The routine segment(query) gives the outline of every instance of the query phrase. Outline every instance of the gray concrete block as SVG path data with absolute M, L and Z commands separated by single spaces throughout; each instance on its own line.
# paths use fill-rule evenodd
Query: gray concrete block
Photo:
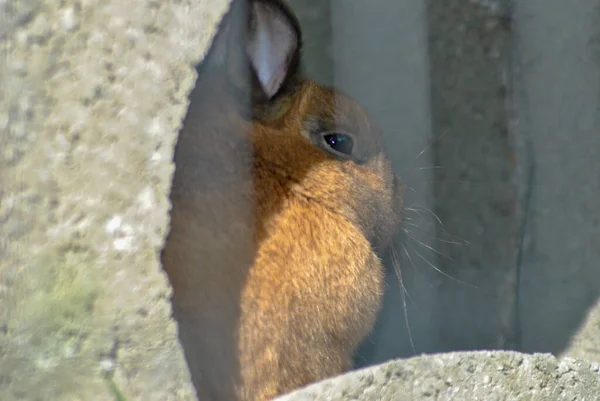
M 520 278 L 519 304 L 520 316 L 521 349 L 528 352 L 540 351 L 572 354 L 600 361 L 599 343 L 600 333 L 597 305 L 600 294 L 600 185 L 599 150 L 600 146 L 600 49 L 598 40 L 600 32 L 600 9 L 597 1 L 579 1 L 566 3 L 558 0 L 517 2 L 515 9 L 515 24 L 517 43 L 516 63 L 522 89 L 518 94 L 519 105 L 516 112 L 524 148 L 530 147 L 529 157 L 525 148 L 521 153 L 520 163 L 530 163 L 532 168 L 530 210 Z
M 287 0 L 299 19 L 303 32 L 303 53 L 302 68 L 304 73 L 312 79 L 324 85 L 333 85 L 333 57 L 331 45 L 332 34 L 330 1 L 322 0 Z
M 171 315 L 169 283 L 159 264 L 159 254 L 167 231 L 173 144 L 194 82 L 194 65 L 203 57 L 217 24 L 228 5 L 228 1 L 162 2 L 107 2 L 49 1 L 4 12 L 0 48 L 0 254 L 0 400 L 117 400 L 116 387 L 126 400 L 195 400 L 195 395 Z
M 435 164 L 441 167 L 435 170 L 435 211 L 440 219 L 438 251 L 444 255 L 438 258 L 439 268 L 455 280 L 444 277 L 439 288 L 437 315 L 440 329 L 438 351 L 473 349 L 513 349 L 516 343 L 515 311 L 516 307 L 518 207 L 513 181 L 513 166 L 514 152 L 510 141 L 507 111 L 507 98 L 510 94 L 509 80 L 511 49 L 511 30 L 506 20 L 508 10 L 504 1 L 428 1 L 428 17 L 431 70 L 431 95 L 434 135 L 438 139 L 434 146 Z
M 367 401 L 470 400 L 501 401 L 520 401 L 597 400 L 600 393 L 600 365 L 580 360 L 570 359 L 559 361 L 547 354 L 528 355 L 511 352 L 493 352 L 485 351 L 421 356 L 409 359 L 395 361 L 353 372 L 312 385 L 276 399 L 276 401 L 360 400 Z

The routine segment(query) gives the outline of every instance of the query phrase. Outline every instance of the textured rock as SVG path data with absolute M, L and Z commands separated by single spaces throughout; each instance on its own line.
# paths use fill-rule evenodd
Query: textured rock
M 228 6 L 228 0 L 160 1 L 31 0 L 0 2 L 0 270 L 0 400 L 26 400 L 132 400 L 195 400 L 195 396 L 170 311 L 168 281 L 159 264 L 159 255 L 167 229 L 173 146 L 195 78 L 194 65 L 203 57 L 217 25 Z
M 590 308 L 585 319 L 576 333 L 571 338 L 569 343 L 565 349 L 560 355 L 562 357 L 580 358 L 600 363 L 600 302 L 597 302 L 594 306 Z
M 320 400 L 335 401 L 339 400 L 386 401 L 453 400 L 512 401 L 597 400 L 600 393 L 600 365 L 575 359 L 566 359 L 559 361 L 550 355 L 544 354 L 527 355 L 513 352 L 499 352 L 484 351 L 421 356 L 409 359 L 394 361 L 357 371 L 309 386 L 296 392 L 280 397 L 275 401 L 313 401 Z

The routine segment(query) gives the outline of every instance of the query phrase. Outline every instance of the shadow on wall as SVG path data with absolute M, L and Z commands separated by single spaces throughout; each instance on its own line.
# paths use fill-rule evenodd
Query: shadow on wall
M 375 0 L 367 4 L 357 1 L 290 0 L 305 27 L 306 73 L 353 95 L 368 107 L 387 132 L 389 154 L 409 187 L 406 232 L 396 248 L 401 260 L 402 284 L 388 259 L 388 286 L 383 310 L 374 333 L 365 341 L 357 359 L 358 366 L 421 353 L 479 349 L 511 349 L 559 354 L 565 349 L 598 298 L 600 285 L 599 250 L 600 188 L 597 151 L 600 147 L 599 127 L 600 83 L 597 52 L 591 40 L 598 32 L 593 22 L 599 13 L 592 0 L 566 6 L 561 1 L 531 2 L 510 9 L 508 0 L 427 2 Z M 600 333 L 582 333 L 583 337 L 600 338 Z

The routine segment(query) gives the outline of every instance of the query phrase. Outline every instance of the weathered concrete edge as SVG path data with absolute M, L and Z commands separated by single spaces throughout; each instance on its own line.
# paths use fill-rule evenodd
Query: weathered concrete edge
M 0 400 L 58 399 L 69 400 L 192 400 L 196 398 L 177 337 L 176 323 L 170 317 L 169 286 L 158 259 L 168 229 L 169 189 L 173 169 L 172 152 L 195 78 L 194 66 L 203 58 L 230 0 L 202 0 L 170 2 L 82 2 L 71 1 L 36 2 L 15 14 L 1 17 L 10 22 L 0 34 L 0 150 L 0 350 Z
M 549 354 L 525 354 L 509 351 L 476 351 L 426 355 L 392 361 L 355 371 L 317 383 L 278 398 L 274 401 L 309 401 L 326 400 L 330 401 L 358 399 L 366 401 L 393 400 L 406 401 L 459 399 L 506 400 L 552 400 L 565 399 L 590 400 L 597 399 L 600 392 L 600 364 L 583 360 L 568 358 L 560 360 Z

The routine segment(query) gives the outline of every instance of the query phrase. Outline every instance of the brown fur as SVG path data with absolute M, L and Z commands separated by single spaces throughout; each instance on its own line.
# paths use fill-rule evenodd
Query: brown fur
M 197 83 L 175 153 L 176 172 L 173 180 L 171 230 L 163 255 L 163 264 L 173 287 L 173 307 L 191 373 L 201 400 L 266 400 L 314 381 L 338 374 L 351 367 L 351 359 L 359 343 L 372 329 L 382 294 L 383 270 L 376 251 L 385 248 L 400 223 L 402 207 L 400 189 L 382 152 L 380 134 L 363 109 L 348 97 L 310 81 L 298 79 L 288 85 L 286 94 L 254 111 L 254 118 L 250 119 L 239 92 L 229 90 L 229 78 L 221 68 L 203 70 Z M 322 128 L 352 132 L 358 139 L 357 149 L 364 163 L 338 159 L 311 143 L 307 133 Z

